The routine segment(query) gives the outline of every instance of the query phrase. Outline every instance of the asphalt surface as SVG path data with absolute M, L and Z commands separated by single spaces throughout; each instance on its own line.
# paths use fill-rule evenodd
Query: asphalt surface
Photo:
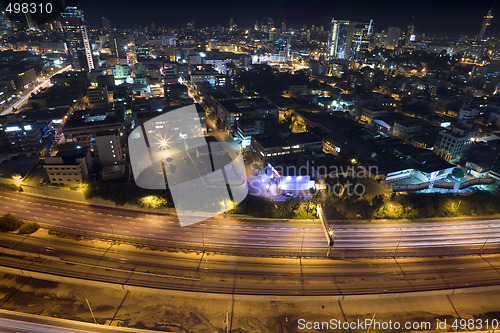
M 159 251 L 147 251 L 128 246 L 76 241 L 55 237 L 49 241 L 44 237 L 35 235 L 29 236 L 10 234 L 0 234 L 0 272 L 10 268 L 18 269 L 18 275 L 31 276 L 30 271 L 51 275 L 46 278 L 57 282 L 62 277 L 72 277 L 86 280 L 113 283 L 120 287 L 126 285 L 160 289 L 231 294 L 296 296 L 333 295 L 355 295 L 438 290 L 497 285 L 500 277 L 500 255 L 430 257 L 426 258 L 372 259 L 355 259 L 343 260 L 302 258 L 298 259 L 250 257 Z
M 328 247 L 320 221 L 292 220 L 287 221 L 225 217 L 217 217 L 195 225 L 181 227 L 174 216 L 100 206 L 92 206 L 28 195 L 11 191 L 0 191 L 0 214 L 12 213 L 16 217 L 48 225 L 57 230 L 104 238 L 113 236 L 119 240 L 145 244 L 151 246 L 162 246 L 248 255 L 319 256 L 326 256 Z M 331 225 L 335 232 L 334 243 L 330 256 L 353 257 L 421 256 L 455 254 L 496 253 L 500 248 L 500 219 L 496 218 L 470 220 L 451 219 L 428 223 L 394 224 L 373 224 Z

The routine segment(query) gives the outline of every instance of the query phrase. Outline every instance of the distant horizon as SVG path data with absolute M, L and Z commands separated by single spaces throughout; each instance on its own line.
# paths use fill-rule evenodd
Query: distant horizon
M 228 28 L 230 17 L 241 28 L 253 28 L 255 22 L 272 18 L 278 29 L 284 20 L 288 27 L 301 28 L 305 23 L 309 28 L 313 24 L 318 27 L 322 25 L 328 30 L 331 18 L 367 22 L 373 18 L 375 31 L 379 32 L 390 27 L 399 27 L 403 29 L 409 25 L 414 16 L 416 34 L 456 37 L 465 35 L 473 37 L 479 33 L 484 16 L 492 5 L 489 1 L 478 3 L 463 0 L 449 1 L 411 0 L 405 3 L 393 0 L 381 3 L 365 0 L 352 1 L 348 3 L 338 1 L 314 0 L 307 1 L 291 0 L 274 0 L 270 1 L 258 0 L 236 4 L 232 1 L 222 0 L 207 2 L 190 2 L 188 8 L 183 1 L 174 3 L 155 0 L 125 3 L 115 0 L 98 1 L 94 0 L 81 0 L 80 7 L 84 10 L 87 25 L 93 29 L 102 27 L 101 17 L 108 17 L 113 28 L 130 28 L 150 26 L 154 20 L 156 27 L 163 26 L 167 28 L 185 28 L 188 21 L 195 21 L 195 28 L 224 26 Z M 500 37 L 500 4 L 493 8 L 494 18 L 486 33 L 486 37 Z

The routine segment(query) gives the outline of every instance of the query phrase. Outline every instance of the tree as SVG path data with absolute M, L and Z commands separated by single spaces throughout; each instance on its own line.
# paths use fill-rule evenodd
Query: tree
M 458 167 L 457 167 L 453 169 L 452 174 L 452 175 L 458 179 L 460 179 L 464 177 L 465 175 L 462 168 Z
M 0 217 L 0 231 L 3 232 L 14 231 L 18 229 L 22 224 L 21 220 L 15 217 L 10 214 L 3 215 L 5 216 Z
M 379 218 L 383 219 L 384 218 L 395 219 L 400 218 L 403 216 L 404 210 L 402 205 L 398 202 L 396 202 L 388 200 L 389 201 L 385 201 L 383 205 L 376 210 L 374 211 L 373 215 L 375 218 Z

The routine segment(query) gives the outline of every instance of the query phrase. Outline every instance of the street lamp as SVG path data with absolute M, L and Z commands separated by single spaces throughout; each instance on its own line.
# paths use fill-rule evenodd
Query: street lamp
M 334 244 L 334 240 L 333 236 L 334 234 L 334 230 L 330 229 L 328 233 L 329 235 L 329 246 L 327 254 L 327 258 L 329 255 L 330 251 Z
M 403 228 L 400 228 L 401 232 L 401 235 L 397 245 L 395 249 L 394 255 L 394 259 L 395 258 L 399 247 L 402 239 L 403 237 L 404 232 Z
M 486 244 L 490 238 L 492 234 L 493 230 L 489 224 L 488 227 L 490 230 L 490 232 L 488 236 L 482 246 L 480 250 L 482 253 L 482 251 L 484 248 Z
M 201 223 L 201 229 L 202 237 L 203 251 L 205 251 L 205 247 L 204 232 L 204 227 L 203 229 L 204 223 Z

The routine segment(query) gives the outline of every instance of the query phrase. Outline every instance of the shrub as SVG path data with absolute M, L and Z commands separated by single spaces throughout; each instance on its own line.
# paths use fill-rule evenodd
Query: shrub
M 25 222 L 19 227 L 18 232 L 20 234 L 31 234 L 35 232 L 39 229 L 39 225 L 37 223 L 33 222 Z
M 157 196 L 153 195 L 149 195 L 139 199 L 138 202 L 139 205 L 144 208 L 158 209 L 160 208 L 167 207 L 167 200 L 162 197 Z
M 11 190 L 18 191 L 22 191 L 21 187 L 13 184 L 4 183 L 0 183 L 0 188 L 10 189 Z

